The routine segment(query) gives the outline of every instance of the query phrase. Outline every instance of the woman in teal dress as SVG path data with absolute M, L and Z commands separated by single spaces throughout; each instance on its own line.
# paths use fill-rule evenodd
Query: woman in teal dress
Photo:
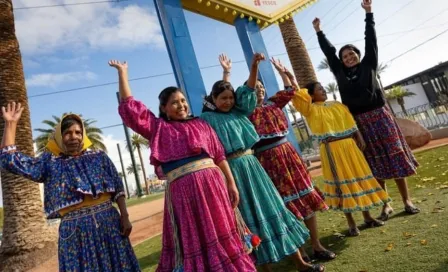
M 226 155 L 236 182 L 240 196 L 239 209 L 249 229 L 260 236 L 261 244 L 254 252 L 258 265 L 262 265 L 263 270 L 270 271 L 270 263 L 278 262 L 287 256 L 293 257 L 299 271 L 325 271 L 324 265 L 312 265 L 305 262 L 300 255 L 299 249 L 309 237 L 308 230 L 285 206 L 280 195 L 274 186 L 268 175 L 252 152 L 253 145 L 260 140 L 254 127 L 247 117 L 255 109 L 257 102 L 254 87 L 257 81 L 258 67 L 260 61 L 264 60 L 264 55 L 255 53 L 251 67 L 250 75 L 247 85 L 239 87 L 235 93 L 231 84 L 222 80 L 215 83 L 211 94 L 206 99 L 201 117 L 214 128 L 225 149 Z

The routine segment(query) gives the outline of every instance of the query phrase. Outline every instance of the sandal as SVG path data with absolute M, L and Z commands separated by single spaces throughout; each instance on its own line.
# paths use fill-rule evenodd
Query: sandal
M 323 250 L 325 251 L 313 251 L 314 258 L 318 260 L 324 261 L 328 261 L 332 260 L 336 258 L 336 254 L 334 252 L 327 250 Z
M 414 215 L 415 214 L 420 213 L 420 209 L 414 206 L 405 206 L 405 212 L 408 214 Z
M 312 266 L 305 270 L 299 270 L 299 272 L 321 272 L 325 271 L 325 266 L 321 264 L 313 264 Z
M 371 228 L 384 226 L 385 224 L 385 222 L 383 221 L 374 219 L 374 220 L 369 221 L 365 221 L 365 224 L 366 228 Z
M 392 213 L 393 215 L 394 210 L 393 209 L 389 209 L 387 212 L 383 210 L 380 215 L 377 219 L 381 220 L 382 221 L 387 221 L 389 218 Z
M 351 237 L 355 237 L 360 235 L 360 230 L 356 227 L 352 228 L 349 228 L 348 232 L 348 236 Z

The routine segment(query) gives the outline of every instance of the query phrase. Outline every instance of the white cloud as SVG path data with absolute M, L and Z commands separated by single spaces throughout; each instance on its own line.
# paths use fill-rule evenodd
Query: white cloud
M 81 80 L 88 80 L 88 81 L 96 79 L 96 74 L 89 72 L 68 72 L 66 73 L 52 73 L 36 74 L 26 79 L 26 85 L 29 87 L 42 87 L 46 86 L 51 87 L 55 87 L 63 83 L 73 82 Z
M 51 8 L 16 10 L 15 13 L 17 34 L 22 52 L 26 55 L 30 55 L 54 53 L 55 50 L 74 50 L 81 52 L 86 49 L 110 49 L 133 48 L 140 46 L 154 46 L 162 49 L 164 45 L 156 13 L 137 5 L 130 5 L 105 3 L 98 4 L 70 6 Z M 36 1 L 13 0 L 15 7 L 37 6 Z M 74 3 L 66 0 L 40 0 L 38 5 L 51 5 L 65 3 Z

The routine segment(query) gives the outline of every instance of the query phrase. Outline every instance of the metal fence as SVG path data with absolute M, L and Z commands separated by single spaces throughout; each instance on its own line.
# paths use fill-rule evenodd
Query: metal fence
M 402 118 L 412 120 L 418 123 L 423 126 L 429 130 L 436 129 L 448 126 L 448 105 L 447 101 L 436 102 L 422 105 L 412 108 L 408 109 L 404 112 L 399 112 L 395 114 L 397 118 Z

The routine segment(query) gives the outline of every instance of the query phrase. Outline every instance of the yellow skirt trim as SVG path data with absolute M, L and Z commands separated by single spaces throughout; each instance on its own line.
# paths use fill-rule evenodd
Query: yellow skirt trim
M 325 180 L 325 184 L 323 190 L 325 197 L 325 201 L 330 208 L 337 210 L 341 210 L 344 212 L 365 211 L 377 206 L 379 206 L 391 201 L 389 195 L 381 187 L 377 181 L 373 176 L 369 166 L 363 154 L 359 149 L 353 139 L 349 138 L 329 143 L 329 145 L 336 168 L 338 180 L 335 180 L 331 170 L 327 152 L 325 146 L 322 144 L 320 149 L 321 155 L 323 175 Z M 341 191 L 340 196 L 337 192 L 338 186 Z

